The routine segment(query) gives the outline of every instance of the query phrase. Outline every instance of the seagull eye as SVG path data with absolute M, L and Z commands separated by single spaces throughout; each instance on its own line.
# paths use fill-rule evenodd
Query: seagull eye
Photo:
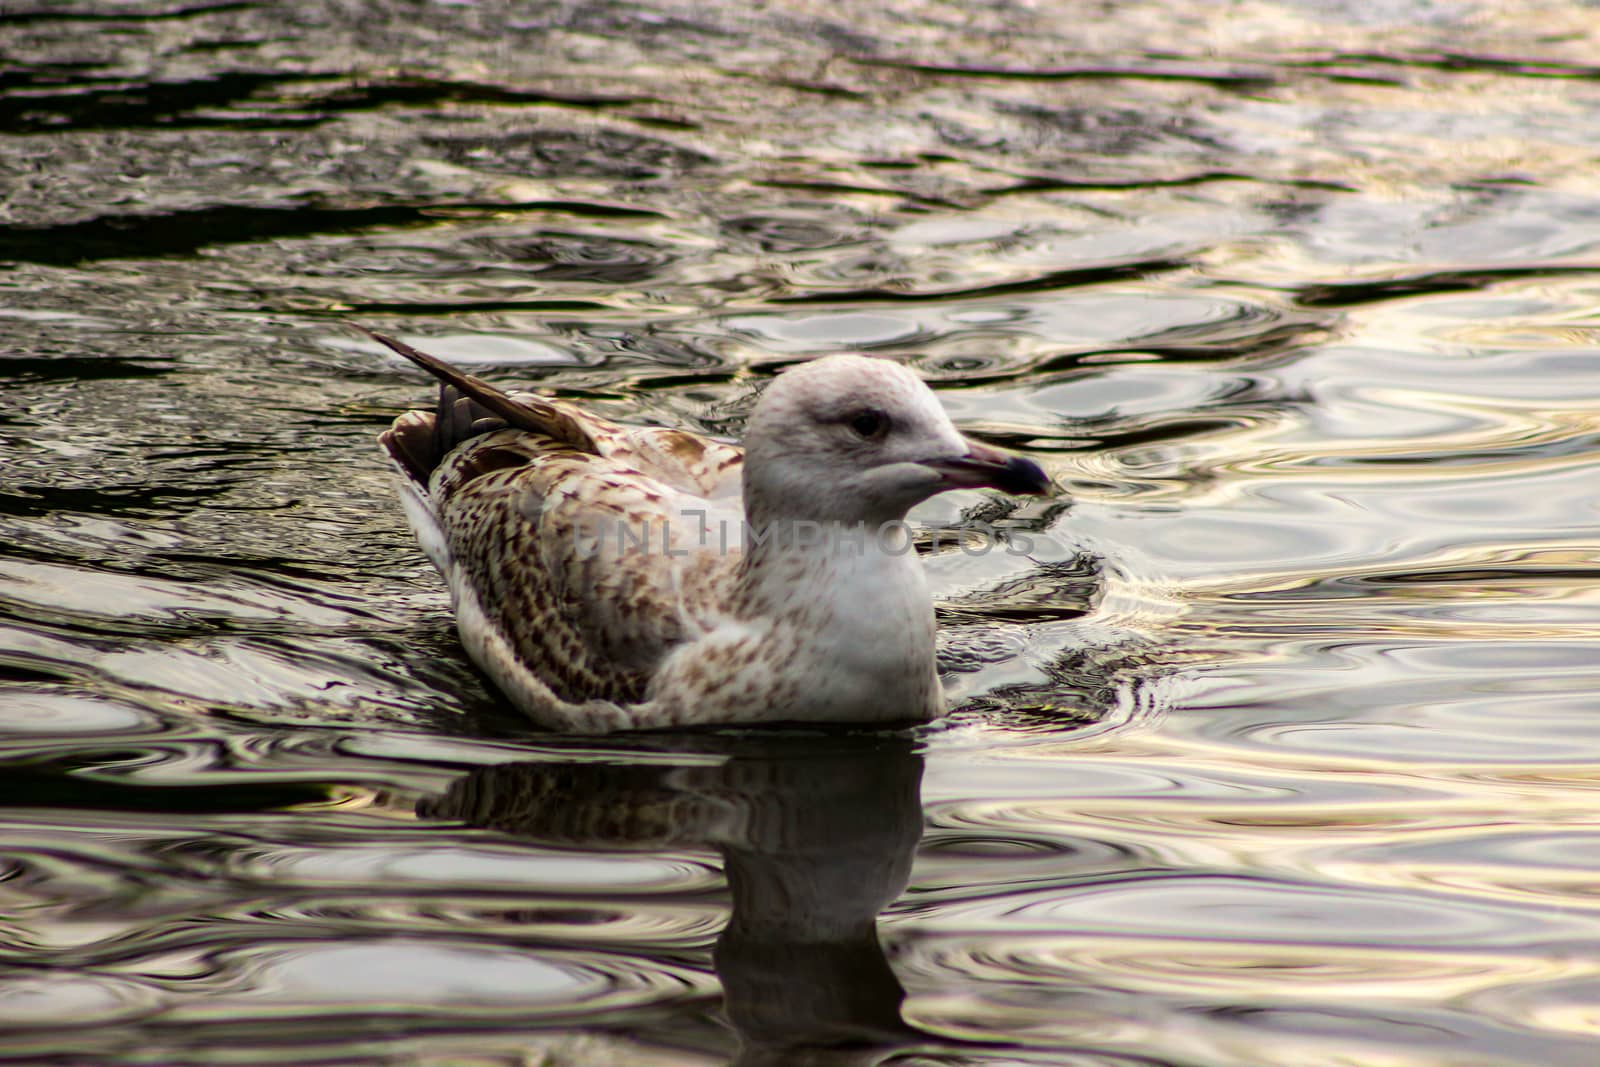
M 889 427 L 889 418 L 884 412 L 868 409 L 849 416 L 848 423 L 852 431 L 861 438 L 869 440 L 882 437 Z

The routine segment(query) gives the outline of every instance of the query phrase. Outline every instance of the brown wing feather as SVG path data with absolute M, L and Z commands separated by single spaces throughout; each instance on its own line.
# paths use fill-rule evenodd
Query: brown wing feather
M 575 702 L 599 698 L 628 704 L 642 699 L 650 676 L 671 648 L 697 634 L 715 612 L 719 573 L 736 565 L 736 555 L 696 550 L 694 532 L 685 530 L 680 508 L 697 501 L 615 461 L 507 428 L 473 440 L 448 457 L 433 476 L 431 494 L 455 569 L 453 581 L 469 583 L 483 610 L 514 647 L 521 661 L 564 699 Z
M 504 429 L 468 443 L 446 460 L 435 474 L 431 493 L 456 573 L 448 576 L 459 600 L 462 584 L 469 586 L 492 624 L 506 637 L 522 663 L 563 699 L 574 703 L 597 697 L 625 702 L 640 700 L 654 658 L 616 657 L 618 640 L 606 640 L 607 630 L 563 563 L 577 546 L 571 534 L 544 518 L 544 501 L 600 460 L 559 443 Z M 517 466 L 504 465 L 514 455 L 523 459 Z
M 740 447 L 671 428 L 638 428 L 627 431 L 631 452 L 629 462 L 640 471 L 680 491 L 715 499 L 739 498 L 743 451 Z
M 380 342 L 433 374 L 444 384 L 436 413 L 410 412 L 379 438 L 399 467 L 420 484 L 449 554 L 442 564 L 459 610 L 466 595 L 509 643 L 519 661 L 515 668 L 484 663 L 489 672 L 519 668 L 531 672 L 560 699 L 574 703 L 599 699 L 631 704 L 643 699 L 649 679 L 667 652 L 700 629 L 716 608 L 717 578 L 737 561 L 732 554 L 698 551 L 681 509 L 708 505 L 701 497 L 735 497 L 742 452 L 736 447 L 676 430 L 622 427 L 557 400 L 502 391 L 403 344 L 372 333 Z M 670 532 L 680 556 L 669 556 L 661 539 Z M 462 437 L 446 455 L 438 455 L 438 444 Z M 518 689 L 497 677 L 508 693 Z

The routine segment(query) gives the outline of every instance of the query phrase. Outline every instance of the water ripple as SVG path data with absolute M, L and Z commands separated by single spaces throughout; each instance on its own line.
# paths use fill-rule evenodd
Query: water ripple
M 648 1004 L 671 1005 L 704 996 L 714 988 L 698 972 L 662 963 L 649 967 L 587 955 L 581 958 L 554 952 L 532 953 L 412 937 L 391 937 L 347 942 L 262 943 L 251 948 L 151 961 L 141 978 L 153 987 L 184 996 L 167 1011 L 168 1021 L 198 1024 L 250 1018 L 281 1018 L 286 1011 L 319 1015 L 343 1013 L 429 1015 L 465 1018 L 513 1014 L 532 1019 L 574 1015 L 591 1017 Z M 192 996 L 203 987 L 205 997 Z
M 1594 936 L 1588 918 L 1554 915 L 1544 910 L 1416 892 L 1403 893 L 1346 886 L 1320 886 L 1211 875 L 1175 875 L 1161 878 L 1121 878 L 1038 895 L 1018 894 L 993 902 L 948 905 L 927 922 L 931 929 L 1043 931 L 1070 929 L 1082 936 L 1101 934 L 1154 938 L 1223 940 L 1233 943 L 1388 945 L 1399 943 L 1424 948 L 1471 946 L 1481 949 L 1571 947 L 1589 945 Z

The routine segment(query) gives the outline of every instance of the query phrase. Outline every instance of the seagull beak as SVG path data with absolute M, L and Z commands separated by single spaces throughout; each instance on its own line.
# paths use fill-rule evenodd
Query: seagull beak
M 1052 487 L 1049 477 L 1034 461 L 975 442 L 968 442 L 968 452 L 958 457 L 924 461 L 922 465 L 939 473 L 945 480 L 945 488 L 994 488 L 1014 495 L 1047 495 Z

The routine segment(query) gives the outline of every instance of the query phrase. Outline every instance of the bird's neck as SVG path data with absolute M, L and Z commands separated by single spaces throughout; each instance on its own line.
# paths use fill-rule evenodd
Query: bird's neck
M 903 501 L 877 500 L 847 490 L 837 482 L 775 477 L 771 471 L 764 471 L 759 479 L 752 472 L 752 461 L 747 456 L 742 485 L 742 502 L 748 528 L 753 531 L 771 531 L 771 539 L 784 543 L 806 540 L 808 531 L 821 527 L 849 530 L 863 525 L 870 537 L 881 528 L 903 526 L 909 504 Z M 828 520 L 816 520 L 818 515 L 829 516 Z
M 841 625 L 863 616 L 875 616 L 882 622 L 890 622 L 893 615 L 909 612 L 921 615 L 931 612 L 923 571 L 905 522 L 877 524 L 785 520 L 748 528 L 739 577 L 740 600 L 757 614 L 793 609 L 807 603 L 842 617 L 830 621 L 818 618 L 818 624 Z
M 802 587 L 814 589 L 821 585 L 846 581 L 870 572 L 890 578 L 905 574 L 922 575 L 909 528 L 902 519 L 880 523 L 806 520 L 782 518 L 750 523 L 746 529 L 739 585 L 767 609 L 792 599 Z M 777 598 L 781 603 L 769 603 L 769 598 Z

